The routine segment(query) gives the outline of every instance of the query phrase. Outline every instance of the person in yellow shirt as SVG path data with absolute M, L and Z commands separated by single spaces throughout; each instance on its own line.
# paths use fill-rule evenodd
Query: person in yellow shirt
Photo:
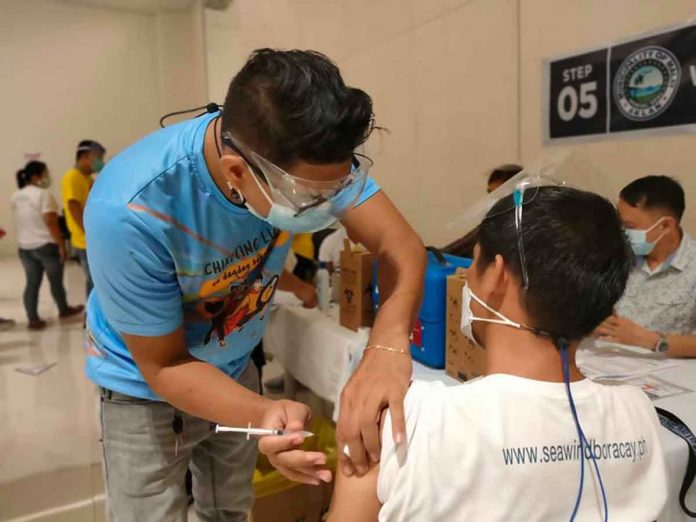
M 300 233 L 294 235 L 292 247 L 292 251 L 296 255 L 297 265 L 292 273 L 304 281 L 309 282 L 313 281 L 316 270 L 316 263 L 314 260 L 314 247 L 311 233 Z
M 86 274 L 86 292 L 88 296 L 93 286 L 87 259 L 85 231 L 83 221 L 83 214 L 87 200 L 93 181 L 92 175 L 97 173 L 103 168 L 106 149 L 99 143 L 92 140 L 82 140 L 78 145 L 76 153 L 76 161 L 75 166 L 66 172 L 61 182 L 62 201 L 67 225 L 71 238 L 71 243 Z

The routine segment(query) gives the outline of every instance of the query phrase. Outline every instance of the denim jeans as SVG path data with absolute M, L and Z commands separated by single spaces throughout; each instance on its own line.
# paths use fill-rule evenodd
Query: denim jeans
M 38 299 L 44 271 L 50 283 L 51 293 L 60 313 L 66 312 L 68 308 L 65 289 L 63 283 L 63 264 L 60 259 L 59 247 L 54 243 L 48 243 L 40 247 L 31 250 L 19 249 L 19 254 L 26 276 L 26 284 L 23 296 L 24 305 L 29 322 L 39 320 L 38 311 Z
M 79 262 L 83 269 L 85 273 L 86 277 L 86 297 L 89 297 L 89 294 L 93 288 L 93 284 L 89 268 L 86 249 L 74 248 L 75 251 L 78 258 Z
M 101 388 L 100 410 L 103 462 L 106 489 L 108 518 L 113 522 L 130 522 L 153 521 L 186 522 L 188 512 L 185 478 L 187 468 L 192 470 L 194 506 L 198 519 L 202 522 L 246 522 L 253 503 L 252 480 L 258 452 L 256 440 L 247 440 L 244 435 L 231 433 L 215 433 L 213 423 L 179 411 L 169 403 L 135 398 Z M 257 370 L 252 363 L 237 382 L 257 393 L 259 385 Z M 180 428 L 178 435 L 173 429 L 177 415 Z

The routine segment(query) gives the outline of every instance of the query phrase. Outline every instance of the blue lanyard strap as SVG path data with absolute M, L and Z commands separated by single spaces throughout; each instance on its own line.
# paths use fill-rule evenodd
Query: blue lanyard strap
M 681 438 L 687 443 L 689 451 L 689 456 L 685 474 L 679 494 L 679 500 L 682 510 L 691 518 L 696 518 L 696 512 L 690 510 L 686 504 L 686 496 L 693 481 L 696 474 L 696 438 L 687 425 L 678 417 L 669 411 L 655 407 L 662 426 Z

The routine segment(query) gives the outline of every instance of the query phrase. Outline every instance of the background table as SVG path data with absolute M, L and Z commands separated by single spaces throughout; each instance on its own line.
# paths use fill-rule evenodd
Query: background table
M 340 392 L 357 365 L 369 336 L 369 328 L 354 332 L 343 327 L 338 322 L 338 308 L 333 304 L 328 314 L 317 310 L 284 304 L 274 307 L 264 339 L 265 350 L 273 355 L 285 369 L 291 389 L 292 379 L 296 379 L 319 396 L 337 406 Z M 685 473 L 688 456 L 688 450 L 685 442 L 667 430 L 661 429 L 661 439 L 665 453 L 669 477 L 669 500 L 658 521 L 663 522 L 690 521 L 678 504 L 678 493 Z M 675 413 L 692 429 L 696 429 L 696 393 L 692 392 L 655 401 L 655 405 Z M 663 379 L 692 390 L 696 387 L 696 359 L 682 361 L 679 367 L 662 370 L 654 375 Z M 460 383 L 445 374 L 443 370 L 435 370 L 414 362 L 413 379 L 430 380 L 440 380 L 449 385 L 455 385 Z M 688 505 L 696 510 L 696 485 L 691 488 L 687 500 Z M 338 407 L 334 407 L 334 420 L 337 416 Z

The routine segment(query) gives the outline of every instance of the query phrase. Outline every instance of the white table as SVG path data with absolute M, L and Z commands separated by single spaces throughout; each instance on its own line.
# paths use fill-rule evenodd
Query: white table
M 357 365 L 369 335 L 369 328 L 354 332 L 338 325 L 338 310 L 335 304 L 327 314 L 315 309 L 305 309 L 299 306 L 281 305 L 273 309 L 264 340 L 264 349 L 278 359 L 288 374 L 324 399 L 338 405 L 340 392 Z M 678 504 L 678 494 L 686 468 L 689 451 L 684 441 L 667 430 L 661 429 L 661 438 L 666 457 L 669 476 L 670 498 L 665 509 L 658 520 L 662 522 L 690 521 Z M 696 392 L 655 400 L 655 405 L 673 412 L 694 430 L 696 426 Z M 661 378 L 689 389 L 696 389 L 696 359 L 682 361 L 680 367 L 667 369 L 654 374 Z M 414 362 L 414 378 L 424 380 L 440 380 L 449 385 L 460 384 L 445 374 L 443 370 L 435 370 Z M 696 510 L 696 485 L 693 485 L 687 497 L 687 504 Z

